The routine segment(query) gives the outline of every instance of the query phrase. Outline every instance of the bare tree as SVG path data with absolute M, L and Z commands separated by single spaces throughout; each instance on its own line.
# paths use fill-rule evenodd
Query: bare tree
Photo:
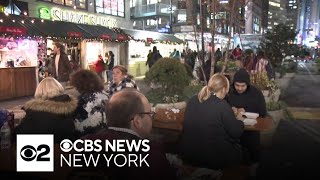
M 191 24 L 193 26 L 194 36 L 195 41 L 197 46 L 198 57 L 200 66 L 200 72 L 204 78 L 205 84 L 207 84 L 206 77 L 206 76 L 203 69 L 204 57 L 205 56 L 201 53 L 200 52 L 198 42 L 197 24 L 196 22 L 197 12 L 195 10 L 194 3 L 193 5 L 193 0 L 187 0 L 187 5 L 186 3 L 187 8 L 187 12 L 192 15 L 191 17 L 187 17 L 187 24 Z M 202 18 L 201 14 L 200 17 L 201 18 Z M 204 51 L 203 49 L 202 52 Z

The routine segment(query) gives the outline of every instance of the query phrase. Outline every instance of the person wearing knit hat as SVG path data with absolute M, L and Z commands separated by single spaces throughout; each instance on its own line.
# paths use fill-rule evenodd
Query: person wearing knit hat
M 250 76 L 248 72 L 244 69 L 239 69 L 235 74 L 233 79 L 233 83 L 230 89 L 230 91 L 226 99 L 233 108 L 236 114 L 242 112 L 240 111 L 247 112 L 251 112 L 258 113 L 260 117 L 264 117 L 267 113 L 266 109 L 266 105 L 264 97 L 261 91 L 252 85 L 250 83 Z
M 226 98 L 227 102 L 229 103 L 236 114 L 243 112 L 249 112 L 258 113 L 261 118 L 267 115 L 266 107 L 266 103 L 263 95 L 261 91 L 252 85 L 250 83 L 250 76 L 248 72 L 244 69 L 239 69 L 235 74 L 233 80 L 233 84 L 232 84 L 228 95 Z M 260 133 L 251 131 L 244 131 L 240 138 L 240 144 L 247 149 L 249 154 L 249 158 L 247 163 L 255 167 L 256 167 L 259 161 L 260 157 Z

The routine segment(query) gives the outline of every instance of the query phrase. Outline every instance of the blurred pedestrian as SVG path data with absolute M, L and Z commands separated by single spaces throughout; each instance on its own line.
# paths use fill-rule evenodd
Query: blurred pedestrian
M 64 87 L 66 86 L 69 79 L 70 74 L 72 71 L 71 65 L 67 55 L 65 52 L 65 47 L 60 43 L 55 41 L 53 49 L 54 53 L 53 60 L 50 62 L 52 63 L 51 68 L 52 66 L 51 72 L 48 73 L 52 74 L 50 75 L 59 81 Z

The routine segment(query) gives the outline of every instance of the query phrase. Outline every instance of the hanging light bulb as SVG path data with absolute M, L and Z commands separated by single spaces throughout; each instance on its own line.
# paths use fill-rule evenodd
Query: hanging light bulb
M 15 20 L 12 20 L 12 22 L 15 22 Z
M 41 18 L 41 22 L 44 22 L 43 18 L 42 20 Z
M 26 16 L 27 14 L 27 12 L 22 13 Z
M 3 19 L 0 19 L 1 24 L 3 21 Z
M 24 20 L 23 20 L 20 22 L 24 24 Z
M 72 7 L 75 9 L 76 9 L 76 6 Z
M 34 20 L 31 20 L 31 23 L 34 23 Z

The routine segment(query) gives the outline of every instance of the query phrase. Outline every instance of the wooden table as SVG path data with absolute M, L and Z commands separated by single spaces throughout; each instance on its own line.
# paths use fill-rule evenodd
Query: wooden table
M 264 131 L 269 130 L 274 127 L 273 121 L 271 117 L 263 117 L 265 118 L 260 117 L 258 118 L 257 119 L 257 123 L 254 125 L 246 125 L 244 128 L 245 131 Z

